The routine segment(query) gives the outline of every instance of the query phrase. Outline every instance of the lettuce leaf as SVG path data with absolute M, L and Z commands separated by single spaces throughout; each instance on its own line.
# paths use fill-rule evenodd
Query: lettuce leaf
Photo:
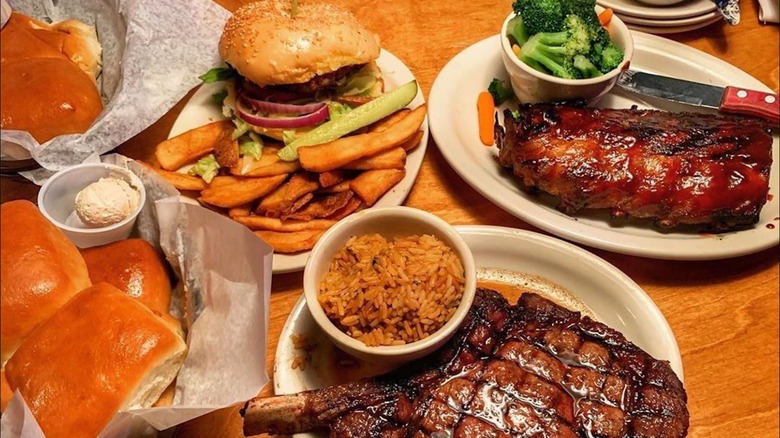
M 209 184 L 217 174 L 220 167 L 214 155 L 210 154 L 200 159 L 188 172 L 191 175 L 195 175 L 199 176 Z

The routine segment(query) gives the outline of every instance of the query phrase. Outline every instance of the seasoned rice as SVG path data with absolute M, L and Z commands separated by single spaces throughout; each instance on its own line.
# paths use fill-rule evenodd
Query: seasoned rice
M 443 326 L 455 313 L 463 294 L 465 281 L 462 263 L 454 251 L 433 235 L 420 235 L 396 237 L 390 243 L 381 235 L 373 234 L 350 238 L 331 263 L 329 270 L 320 283 L 318 300 L 326 314 L 342 331 L 370 346 L 387 345 L 402 345 L 426 338 Z

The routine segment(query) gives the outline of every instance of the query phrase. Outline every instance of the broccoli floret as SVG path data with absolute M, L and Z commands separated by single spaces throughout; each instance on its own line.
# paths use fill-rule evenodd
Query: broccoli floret
M 591 48 L 588 30 L 586 24 L 576 16 L 568 16 L 565 21 L 565 30 L 558 32 L 551 32 L 539 33 L 531 37 L 521 49 L 520 54 L 520 59 L 531 67 L 546 73 L 551 73 L 558 77 L 572 79 L 582 77 L 573 64 L 575 56 L 587 54 Z
M 624 54 L 623 50 L 616 46 L 614 43 L 610 42 L 601 52 L 600 63 L 599 67 L 601 72 L 605 73 L 618 67 L 623 60 Z
M 573 64 L 574 68 L 578 70 L 582 78 L 590 78 L 597 77 L 602 75 L 601 71 L 589 60 L 585 56 L 581 55 L 577 55 L 574 57 Z
M 500 105 L 507 100 L 514 97 L 514 93 L 511 87 L 503 81 L 496 78 L 494 78 L 489 85 L 488 91 L 492 96 L 494 102 L 496 106 Z
M 557 32 L 563 30 L 563 25 L 564 17 L 560 0 L 515 0 L 512 7 L 515 13 L 523 17 L 523 21 L 529 35 L 532 35 L 543 32 Z
M 601 75 L 619 66 L 623 59 L 623 51 L 612 42 L 609 34 L 601 25 L 595 10 L 595 0 L 514 0 L 513 9 L 519 17 L 510 21 L 507 33 L 521 45 L 519 58 L 533 68 L 563 78 L 597 77 L 594 67 Z M 525 44 L 519 42 L 529 36 Z M 582 56 L 575 64 L 576 56 Z
M 518 15 L 510 20 L 507 26 L 507 36 L 511 37 L 518 46 L 522 46 L 528 39 L 528 33 L 523 21 L 522 16 Z
M 543 72 L 552 74 L 555 76 L 568 79 L 576 78 L 571 61 L 571 57 L 567 56 L 565 45 L 568 35 L 567 31 L 553 33 L 539 33 L 531 37 L 521 48 L 519 57 L 524 62 L 531 67 Z

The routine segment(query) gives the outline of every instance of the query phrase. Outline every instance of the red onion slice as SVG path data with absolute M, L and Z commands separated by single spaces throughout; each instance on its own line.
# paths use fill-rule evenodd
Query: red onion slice
M 298 104 L 280 103 L 272 102 L 265 100 L 254 99 L 243 94 L 239 98 L 243 100 L 256 111 L 268 113 L 293 114 L 298 115 L 313 113 L 327 105 L 323 102 L 299 105 Z
M 314 112 L 297 117 L 266 117 L 253 114 L 250 109 L 246 107 L 243 99 L 238 99 L 236 105 L 240 118 L 246 122 L 252 125 L 265 128 L 278 128 L 282 129 L 307 127 L 321 122 L 327 119 L 330 113 L 326 104 Z

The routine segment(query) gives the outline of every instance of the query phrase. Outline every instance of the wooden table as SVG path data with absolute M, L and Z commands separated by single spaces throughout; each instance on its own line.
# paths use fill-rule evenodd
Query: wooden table
M 629 275 L 649 294 L 665 315 L 675 334 L 682 354 L 691 416 L 690 437 L 778 437 L 778 421 L 778 282 L 779 264 L 777 247 L 757 254 L 724 261 L 698 262 L 678 262 L 645 259 L 590 249 Z M 368 28 L 379 34 L 383 46 L 404 61 L 415 74 L 426 96 L 437 74 L 449 59 L 470 45 L 496 33 L 510 8 L 511 1 L 451 0 L 446 2 L 410 0 L 330 0 L 352 10 Z M 737 28 L 719 23 L 694 32 L 671 35 L 673 39 L 712 54 L 742 69 L 778 92 L 778 27 L 759 25 L 755 0 L 742 0 L 742 22 Z M 539 231 L 490 203 L 456 175 L 434 145 L 429 145 L 427 155 L 406 205 L 430 211 L 454 224 L 475 224 L 498 225 Z M 274 276 L 270 310 L 268 367 L 271 371 L 277 340 L 289 312 L 302 293 L 302 274 Z M 243 436 L 236 406 L 194 420 L 178 428 L 177 437 L 227 438 Z M 155 144 L 164 139 L 183 105 L 184 100 L 158 122 L 120 147 L 120 152 L 136 158 L 146 158 Z M 2 178 L 1 201 L 21 198 L 34 199 L 38 188 L 18 178 Z M 220 0 L 231 11 L 242 2 L 236 0 Z M 272 394 L 270 383 L 261 393 Z

